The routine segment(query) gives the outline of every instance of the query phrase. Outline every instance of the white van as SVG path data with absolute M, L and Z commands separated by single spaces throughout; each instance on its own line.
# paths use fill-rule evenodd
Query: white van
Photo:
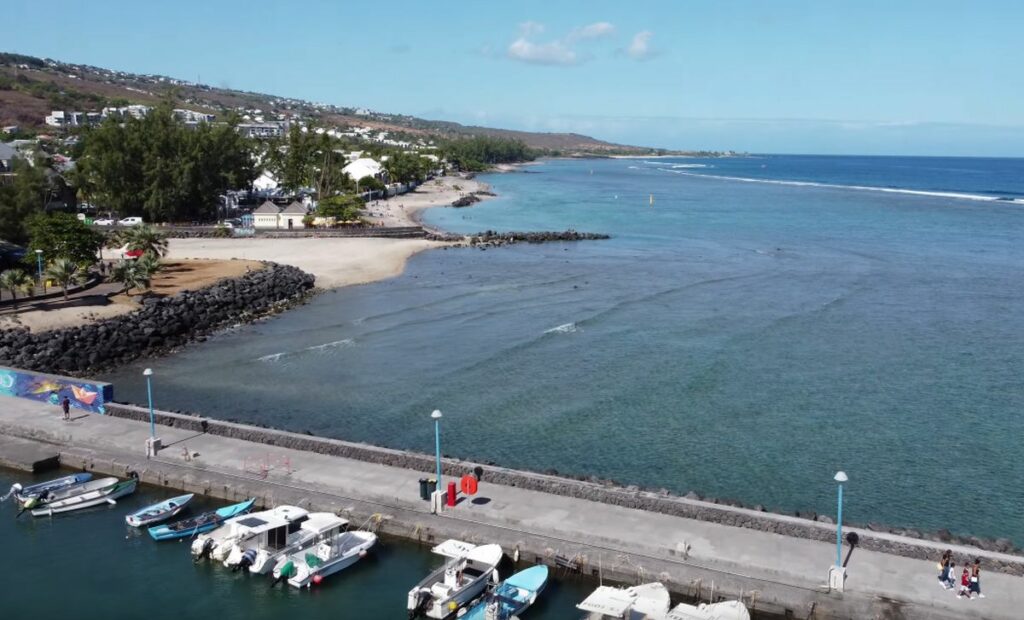
M 143 224 L 143 219 L 140 217 L 127 217 L 118 221 L 118 226 L 138 226 Z

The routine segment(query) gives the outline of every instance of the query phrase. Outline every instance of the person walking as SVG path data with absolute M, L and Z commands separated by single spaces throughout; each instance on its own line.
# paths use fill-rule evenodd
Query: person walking
M 958 594 L 958 598 L 970 598 L 970 573 L 967 567 L 965 566 L 961 574 L 960 587 Z
M 956 584 L 955 562 L 950 558 L 948 569 L 947 570 L 946 579 L 943 583 L 944 588 L 948 590 L 955 588 Z
M 70 400 L 66 395 L 61 402 L 61 406 L 63 413 L 63 420 L 68 421 L 70 420 Z
M 942 555 L 939 564 L 940 573 L 938 579 L 943 586 L 948 588 L 947 584 L 950 580 L 950 576 L 952 556 L 951 550 L 946 550 Z
M 985 598 L 985 595 L 981 593 L 980 586 L 980 558 L 976 558 L 972 567 L 971 566 L 971 571 L 969 587 L 969 591 L 971 596 L 977 595 L 978 598 Z

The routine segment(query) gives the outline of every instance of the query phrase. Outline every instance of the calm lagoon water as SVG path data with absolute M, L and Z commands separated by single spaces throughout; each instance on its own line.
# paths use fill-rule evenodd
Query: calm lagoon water
M 109 376 L 120 399 L 144 403 L 143 367 L 154 367 L 156 405 L 395 447 L 432 451 L 431 409 L 443 409 L 443 452 L 523 468 L 595 475 L 683 492 L 689 490 L 789 511 L 834 512 L 834 471 L 847 471 L 849 519 L 1024 539 L 1019 439 L 1024 433 L 1024 241 L 1024 160 L 767 156 L 758 158 L 546 161 L 524 173 L 487 176 L 500 197 L 469 209 L 433 209 L 427 222 L 453 231 L 576 229 L 614 234 L 610 241 L 431 252 L 416 256 L 398 279 L 325 293 L 304 307 L 263 323 L 234 330 L 168 358 L 141 361 Z

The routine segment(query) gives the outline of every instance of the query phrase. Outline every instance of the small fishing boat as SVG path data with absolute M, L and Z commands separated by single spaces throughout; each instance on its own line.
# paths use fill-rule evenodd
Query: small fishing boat
M 702 603 L 696 606 L 685 604 L 679 604 L 668 613 L 667 620 L 750 620 L 751 616 L 745 605 L 739 601 L 733 600 L 709 604 Z
M 625 619 L 636 620 L 666 620 L 670 605 L 670 594 L 663 584 L 654 582 L 626 588 L 618 588 L 607 586 L 599 587 L 576 608 L 588 613 L 583 617 L 587 620 Z
M 498 581 L 496 568 L 503 555 L 501 547 L 497 543 L 479 546 L 452 539 L 437 545 L 432 551 L 449 559 L 446 564 L 433 572 L 408 592 L 407 607 L 411 617 L 423 616 L 440 620 L 448 617 L 481 594 L 491 580 Z
M 91 493 L 111 488 L 119 482 L 118 478 L 110 477 L 94 479 L 78 484 L 68 485 L 36 495 L 25 497 L 23 501 L 19 502 L 23 511 L 43 507 L 51 503 L 65 500 L 78 495 Z
M 320 540 L 305 550 L 287 555 L 279 559 L 273 570 L 274 584 L 286 578 L 289 585 L 299 588 L 320 584 L 323 579 L 352 565 L 367 555 L 369 551 L 377 542 L 377 536 L 371 532 L 358 530 L 350 531 L 342 531 L 348 522 L 340 518 L 341 524 L 325 533 Z
M 137 489 L 138 479 L 133 477 L 123 481 L 119 481 L 115 478 L 108 478 L 97 481 L 91 481 L 79 486 L 66 489 L 69 491 L 83 489 L 97 482 L 115 481 L 112 485 L 100 486 L 96 488 L 72 494 L 56 499 L 50 499 L 40 507 L 32 510 L 32 515 L 37 517 L 69 512 L 106 504 L 115 505 L 117 499 L 133 493 Z
M 0 502 L 5 501 L 13 496 L 20 504 L 24 504 L 29 498 L 39 497 L 55 491 L 78 485 L 89 481 L 93 478 L 91 473 L 78 473 L 59 478 L 27 486 L 23 486 L 19 483 L 15 483 L 8 492 L 7 494 L 0 498 Z
M 125 519 L 128 525 L 135 527 L 142 527 L 169 519 L 175 516 L 185 509 L 187 505 L 193 498 L 194 494 L 186 494 L 169 499 L 146 507 L 126 516 Z
M 206 512 L 191 518 L 164 525 L 149 528 L 148 532 L 153 539 L 159 541 L 191 537 L 211 531 L 222 525 L 227 520 L 247 513 L 254 506 L 255 499 L 249 499 L 242 502 L 220 508 L 214 511 Z
M 549 572 L 547 567 L 543 565 L 536 565 L 514 574 L 507 579 L 492 592 L 486 595 L 480 602 L 473 606 L 462 616 L 460 620 L 510 620 L 520 615 L 534 603 L 546 584 Z

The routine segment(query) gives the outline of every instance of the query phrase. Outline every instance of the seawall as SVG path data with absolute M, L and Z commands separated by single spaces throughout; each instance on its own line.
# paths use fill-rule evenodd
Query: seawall
M 935 559 L 946 545 L 859 530 L 865 545 L 853 550 L 845 592 L 824 588 L 826 570 L 835 557 L 834 532 L 827 524 L 562 478 L 485 466 L 480 497 L 466 498 L 455 508 L 435 516 L 418 496 L 417 479 L 433 467 L 429 456 L 170 413 L 158 413 L 158 432 L 167 447 L 156 459 L 145 460 L 142 449 L 150 425 L 135 420 L 149 415 L 138 407 L 115 407 L 115 415 L 89 415 L 67 424 L 45 406 L 11 399 L 0 410 L 0 433 L 55 445 L 65 465 L 118 475 L 134 469 L 149 483 L 204 493 L 230 500 L 256 495 L 264 504 L 290 503 L 347 514 L 356 522 L 376 514 L 385 533 L 428 542 L 450 537 L 499 543 L 529 561 L 537 559 L 553 565 L 570 564 L 582 572 L 629 583 L 658 580 L 685 596 L 739 597 L 759 611 L 802 618 L 1015 618 L 1024 598 L 1018 577 L 993 571 L 997 567 L 1018 576 L 1024 558 L 953 545 L 959 563 L 968 558 L 982 557 L 987 591 L 999 594 L 970 604 L 955 599 L 935 582 Z M 469 470 L 477 464 L 448 459 L 443 463 L 447 477 Z M 872 544 L 922 555 L 924 560 L 882 552 L 868 546 L 867 539 L 878 539 Z

